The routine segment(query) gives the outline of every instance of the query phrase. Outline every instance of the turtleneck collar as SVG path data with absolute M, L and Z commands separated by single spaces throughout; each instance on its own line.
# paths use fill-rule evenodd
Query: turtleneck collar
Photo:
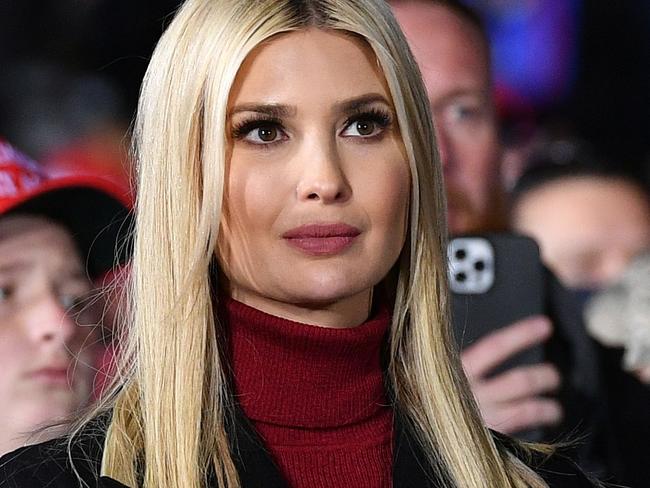
M 246 416 L 255 422 L 298 428 L 320 429 L 338 427 L 361 422 L 371 417 L 387 405 L 381 362 L 382 345 L 390 323 L 390 315 L 386 306 L 382 307 L 368 320 L 357 327 L 342 329 L 320 327 L 291 321 L 267 314 L 226 297 L 224 309 L 230 334 L 230 350 L 236 396 Z

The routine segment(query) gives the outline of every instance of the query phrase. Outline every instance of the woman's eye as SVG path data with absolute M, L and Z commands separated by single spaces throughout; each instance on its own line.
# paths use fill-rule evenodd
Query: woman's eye
M 373 135 L 376 129 L 376 124 L 372 121 L 359 121 L 354 124 L 356 130 L 359 135 L 364 136 L 368 136 Z
M 275 142 L 278 138 L 279 134 L 279 130 L 275 127 L 271 126 L 264 126 L 253 130 L 249 133 L 247 139 L 252 142 L 265 143 Z
M 245 123 L 234 129 L 233 134 L 235 139 L 240 139 L 252 144 L 263 145 L 268 145 L 282 140 L 285 136 L 285 134 L 281 127 L 276 123 L 262 121 L 260 122 Z
M 385 129 L 388 124 L 388 121 L 378 121 L 371 118 L 358 118 L 358 119 L 351 121 L 344 130 L 341 135 L 345 137 L 358 137 L 369 138 L 380 134 Z

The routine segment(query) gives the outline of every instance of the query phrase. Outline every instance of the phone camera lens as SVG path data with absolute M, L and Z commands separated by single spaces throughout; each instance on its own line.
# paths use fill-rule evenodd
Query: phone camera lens
M 465 250 L 463 249 L 459 249 L 455 251 L 455 256 L 457 260 L 463 260 L 466 258 L 467 254 Z
M 478 261 L 474 263 L 474 269 L 479 272 L 485 270 L 485 263 L 482 261 Z
M 467 280 L 467 277 L 465 273 L 461 272 L 460 272 L 455 275 L 457 282 L 463 283 L 464 282 Z

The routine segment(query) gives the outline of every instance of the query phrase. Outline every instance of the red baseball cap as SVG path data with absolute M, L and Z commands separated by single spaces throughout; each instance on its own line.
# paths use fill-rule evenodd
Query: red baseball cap
M 20 152 L 0 137 L 0 218 L 10 214 L 26 214 L 42 216 L 58 222 L 67 228 L 75 240 L 86 262 L 89 275 L 95 278 L 128 258 L 129 247 L 126 240 L 132 227 L 132 200 L 130 191 L 112 182 L 97 176 L 87 175 L 74 175 L 55 177 L 49 175 L 35 162 Z

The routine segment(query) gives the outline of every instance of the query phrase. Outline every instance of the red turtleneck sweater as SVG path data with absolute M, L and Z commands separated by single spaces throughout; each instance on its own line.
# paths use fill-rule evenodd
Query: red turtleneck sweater
M 342 329 L 327 328 L 297 323 L 269 315 L 233 300 L 227 300 L 226 307 L 230 332 L 230 342 L 237 398 L 244 412 L 256 428 L 288 483 L 292 488 L 365 488 L 390 487 L 392 475 L 392 412 L 386 397 L 380 360 L 381 345 L 390 323 L 389 312 L 384 308 L 368 321 L 354 328 Z

